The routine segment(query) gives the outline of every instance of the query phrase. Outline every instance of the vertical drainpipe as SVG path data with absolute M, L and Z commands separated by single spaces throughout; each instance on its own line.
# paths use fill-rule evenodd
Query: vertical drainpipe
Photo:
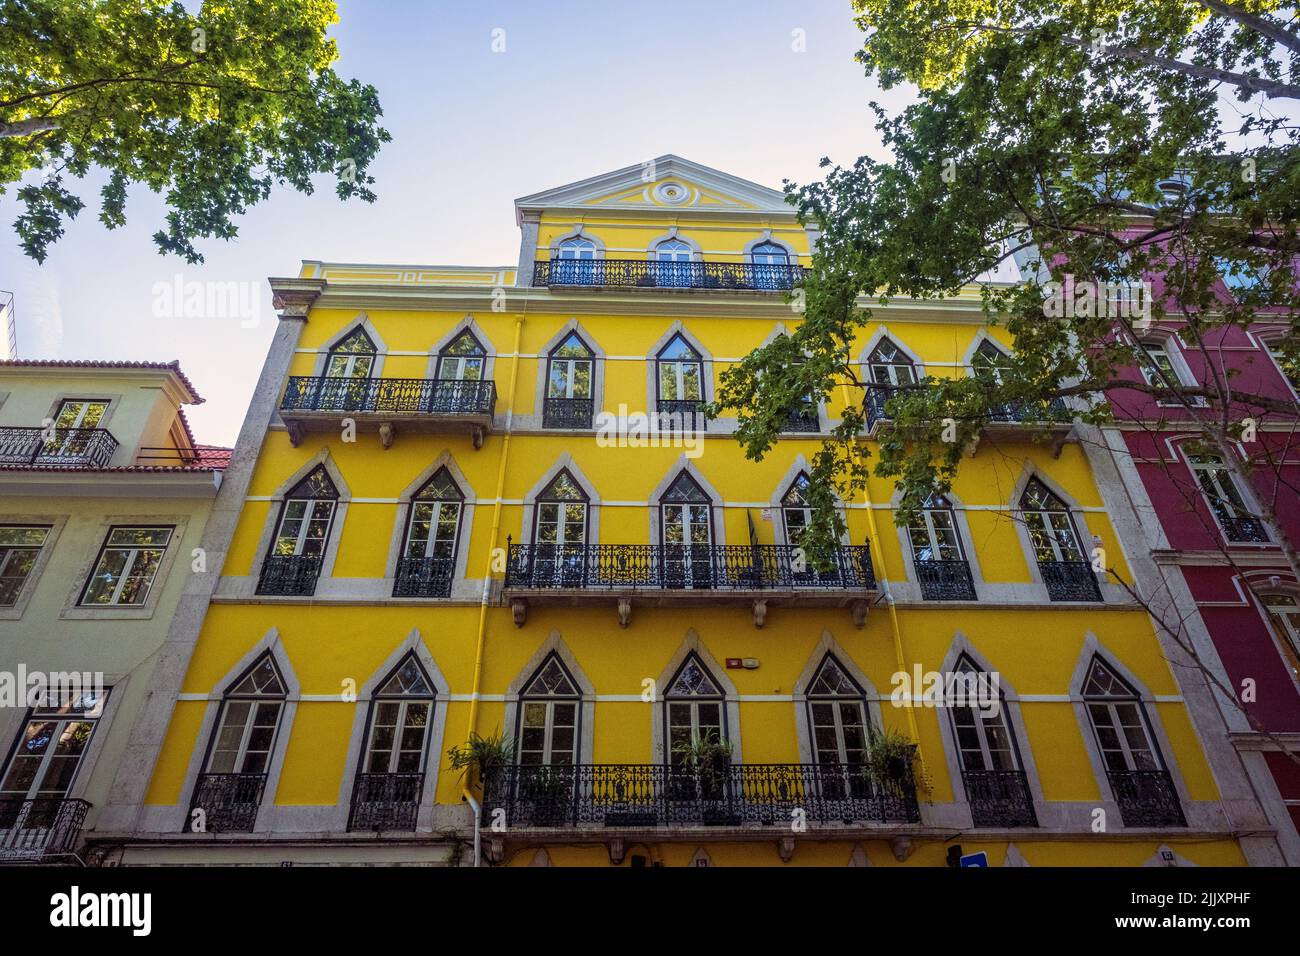
M 512 428 L 513 411 L 524 319 L 522 313 L 517 319 L 515 332 L 510 376 L 506 404 L 506 417 L 487 556 L 484 568 L 476 646 L 476 654 L 466 737 L 467 741 L 476 728 L 484 653 L 487 612 L 491 595 L 492 563 L 497 544 L 502 506 L 502 500 Z M 481 811 L 466 779 L 462 786 L 462 796 L 474 812 L 474 866 L 478 867 L 481 861 L 480 842 Z
M 897 669 L 899 673 L 907 673 L 900 625 L 894 600 L 884 576 L 884 560 L 868 486 L 864 480 L 862 495 L 867 514 L 873 566 L 880 569 L 877 579 L 883 590 L 889 616 Z M 913 687 L 906 711 L 910 734 L 917 747 L 917 760 L 920 767 L 922 784 L 925 789 L 930 790 L 930 778 L 920 740 L 914 705 L 918 689 Z M 849 383 L 842 383 L 845 406 L 851 402 L 851 395 Z M 855 445 L 855 455 L 861 460 L 860 446 Z

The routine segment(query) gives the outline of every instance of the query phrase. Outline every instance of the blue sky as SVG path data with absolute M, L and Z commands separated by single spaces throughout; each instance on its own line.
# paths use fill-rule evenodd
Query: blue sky
M 514 264 L 519 250 L 513 198 L 671 152 L 777 188 L 785 178 L 803 182 L 817 178 L 820 156 L 847 163 L 864 153 L 882 156 L 866 101 L 881 94 L 852 57 L 861 42 L 848 0 L 720 0 L 644 3 L 339 0 L 339 72 L 377 86 L 392 139 L 374 167 L 379 198 L 374 205 L 336 200 L 326 181 L 313 197 L 282 190 L 240 220 L 237 240 L 204 242 L 202 267 L 159 255 L 151 239 L 166 213 L 161 201 L 144 189 L 131 194 L 127 226 L 109 233 L 96 221 L 96 178 L 83 185 L 88 207 L 40 266 L 20 254 L 11 225 L 17 210 L 11 194 L 0 199 L 0 288 L 15 292 L 21 358 L 178 359 L 208 402 L 190 412 L 199 441 L 233 443 L 275 325 L 266 277 L 296 274 L 301 259 L 399 263 Z M 179 317 L 155 314 L 155 285 L 180 281 L 255 282 L 260 304 L 257 323 L 213 316 Z M 504 30 L 505 52 L 492 51 L 493 30 Z M 795 52 L 796 29 L 802 31 L 806 51 Z

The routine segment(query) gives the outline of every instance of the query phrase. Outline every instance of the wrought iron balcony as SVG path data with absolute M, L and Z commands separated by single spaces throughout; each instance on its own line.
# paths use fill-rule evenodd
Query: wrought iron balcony
M 34 862 L 68 855 L 75 851 L 85 819 L 91 805 L 84 800 L 55 797 L 28 799 L 12 796 L 0 796 L 0 861 L 19 861 Z
M 446 598 L 450 596 L 452 580 L 454 575 L 455 559 L 450 557 L 405 557 L 398 560 L 393 597 L 415 597 Z
M 800 265 L 738 262 L 593 259 L 589 260 L 554 259 L 534 263 L 533 286 L 606 287 L 649 289 L 696 289 L 722 291 L 784 292 L 790 290 L 803 280 L 806 271 Z
M 1009 771 L 963 771 L 962 775 L 975 827 L 1017 828 L 1038 826 L 1032 798 L 1025 773 L 1019 770 Z
M 546 397 L 543 403 L 543 427 L 583 430 L 593 428 L 594 402 L 592 398 L 558 398 Z
M 973 601 L 977 598 L 969 565 L 965 560 L 916 560 L 914 564 L 924 600 L 937 601 Z
M 293 444 L 299 443 L 305 430 L 337 430 L 341 416 L 352 417 L 359 428 L 378 430 L 385 448 L 389 447 L 397 430 L 423 432 L 467 431 L 471 433 L 476 447 L 480 447 L 484 434 L 491 428 L 496 402 L 495 383 L 491 381 L 295 376 L 289 379 L 280 407 L 280 413 Z
M 1168 771 L 1107 771 L 1112 791 L 1119 806 L 1123 823 L 1127 827 L 1185 827 L 1186 823 L 1176 790 Z
M 63 428 L 46 430 L 38 427 L 1 427 L 0 432 L 0 465 L 25 465 L 39 467 L 70 467 L 101 468 L 107 466 L 118 446 L 117 440 L 104 428 Z
M 903 826 L 920 822 L 915 785 L 910 773 L 885 785 L 868 776 L 861 767 L 807 764 L 738 764 L 712 770 L 654 764 L 599 764 L 595 765 L 515 765 L 501 768 L 485 780 L 482 816 L 485 824 L 502 808 L 509 828 L 622 828 L 640 830 L 718 826 L 766 826 L 788 831 L 793 809 L 803 810 L 808 822 L 833 826 Z
M 199 776 L 191 803 L 191 812 L 187 815 L 186 830 L 190 830 L 193 825 L 195 809 L 203 809 L 203 832 L 252 832 L 261 803 L 266 780 L 266 774 L 238 773 L 207 773 Z
M 1262 521 L 1253 515 L 1224 516 L 1219 514 L 1218 519 L 1227 541 L 1233 543 L 1268 543 L 1270 539 Z
M 1102 598 L 1095 573 L 1089 561 L 1046 561 L 1040 560 L 1038 564 L 1042 578 L 1052 601 L 1100 602 Z
M 661 400 L 657 404 L 657 416 L 656 423 L 661 431 L 676 432 L 700 432 L 706 429 L 707 420 L 700 400 Z
M 505 588 L 606 590 L 689 589 L 747 591 L 801 588 L 867 591 L 875 588 L 874 573 L 868 546 L 843 546 L 832 551 L 830 568 L 817 570 L 804 558 L 801 549 L 786 545 L 726 546 L 694 545 L 580 545 L 514 544 L 508 542 Z
M 877 423 L 888 419 L 886 408 L 887 402 L 907 386 L 898 386 L 882 384 L 870 384 L 865 388 L 866 412 L 866 423 L 869 431 L 875 427 Z
M 354 784 L 348 827 L 348 831 L 414 831 L 424 786 L 424 773 L 359 773 Z
M 810 405 L 795 410 L 788 415 L 782 429 L 786 432 L 797 433 L 814 433 L 819 432 L 821 427 L 818 412 L 815 406 Z
M 266 557 L 260 573 L 257 594 L 262 595 L 297 596 L 310 596 L 314 593 L 321 569 L 321 556 L 314 554 L 296 555 L 270 555 Z
M 1011 403 L 995 406 L 990 409 L 989 420 L 994 423 L 1007 424 L 1018 424 L 1026 422 L 1059 422 L 1070 412 L 1063 399 L 1057 397 L 1050 400 L 1045 407 L 1034 407 L 1025 403 Z

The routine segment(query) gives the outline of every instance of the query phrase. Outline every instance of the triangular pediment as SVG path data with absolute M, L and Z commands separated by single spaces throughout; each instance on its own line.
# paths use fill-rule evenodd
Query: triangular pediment
M 739 214 L 795 214 L 780 191 L 669 154 L 646 162 L 516 199 L 516 209 L 541 210 L 555 208 L 614 209 L 669 212 L 686 211 L 733 212 Z

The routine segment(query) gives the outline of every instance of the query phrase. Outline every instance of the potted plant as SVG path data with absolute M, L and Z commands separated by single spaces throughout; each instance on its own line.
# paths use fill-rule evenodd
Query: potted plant
M 690 741 L 679 741 L 672 750 L 679 762 L 678 766 L 697 782 L 699 799 L 706 801 L 718 801 L 726 798 L 726 783 L 734 749 L 730 741 L 722 740 L 716 732 L 692 735 Z M 730 823 L 730 815 L 714 808 L 705 807 L 703 811 L 706 823 Z
M 882 788 L 896 788 L 910 778 L 912 763 L 915 757 L 916 745 L 909 738 L 894 729 L 874 733 L 868 745 L 864 763 L 869 779 Z
M 514 748 L 513 741 L 498 731 L 494 731 L 490 736 L 484 736 L 472 731 L 467 742 L 450 747 L 447 752 L 450 767 L 460 772 L 470 786 L 477 785 L 481 787 L 501 768 L 509 765 L 514 760 Z

